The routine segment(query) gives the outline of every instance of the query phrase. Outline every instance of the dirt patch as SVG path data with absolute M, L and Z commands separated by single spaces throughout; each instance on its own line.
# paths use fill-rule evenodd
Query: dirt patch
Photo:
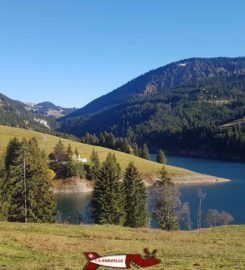
M 52 180 L 53 192 L 56 193 L 76 193 L 91 192 L 93 189 L 93 181 L 89 181 L 84 179 L 82 179 L 75 177 L 71 177 L 73 178 L 62 179 L 58 179 Z

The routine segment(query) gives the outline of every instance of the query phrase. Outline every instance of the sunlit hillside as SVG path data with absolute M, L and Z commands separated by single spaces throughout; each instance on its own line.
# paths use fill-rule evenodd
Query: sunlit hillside
M 54 136 L 38 132 L 23 129 L 4 126 L 0 126 L 0 154 L 3 152 L 11 138 L 16 137 L 20 139 L 25 138 L 29 139 L 35 137 L 38 141 L 40 147 L 45 150 L 47 154 L 51 153 L 55 145 L 59 140 L 63 141 L 65 145 L 71 144 L 71 145 L 74 150 L 75 146 L 79 151 L 82 157 L 89 158 L 94 148 L 98 153 L 101 160 L 104 160 L 108 152 L 114 152 L 122 168 L 125 168 L 130 161 L 134 161 L 136 165 L 141 172 L 148 173 L 157 172 L 161 169 L 161 165 L 155 162 L 150 161 L 131 155 L 117 151 L 115 151 L 102 147 L 89 145 L 68 140 L 64 139 Z M 188 170 L 171 166 L 166 166 L 167 172 L 174 174 L 191 174 L 192 172 Z

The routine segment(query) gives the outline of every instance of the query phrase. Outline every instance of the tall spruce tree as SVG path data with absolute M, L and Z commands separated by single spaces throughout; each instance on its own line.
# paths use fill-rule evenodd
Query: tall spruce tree
M 161 149 L 158 151 L 157 158 L 157 162 L 163 164 L 167 164 L 167 159 L 165 154 Z
M 133 147 L 132 145 L 133 150 L 133 154 L 136 156 L 140 156 L 139 149 L 137 143 L 133 143 Z
M 74 176 L 76 176 L 76 170 L 75 161 L 73 159 L 73 152 L 70 144 L 69 144 L 67 149 L 66 152 L 66 162 L 63 166 L 64 176 L 66 178 Z
M 79 152 L 76 146 L 75 149 L 75 156 L 78 157 L 79 156 Z
M 90 157 L 90 174 L 89 178 L 93 179 L 91 180 L 95 180 L 97 179 L 100 168 L 100 162 L 98 154 L 95 150 L 94 148 L 93 151 Z
M 44 152 L 39 149 L 36 139 L 32 139 L 28 141 L 24 139 L 20 142 L 15 138 L 9 142 L 4 161 L 4 167 L 3 169 L 4 173 L 2 183 L 2 195 L 7 203 L 8 201 L 7 217 L 8 221 L 27 222 L 53 222 L 55 219 L 55 203 L 50 185 L 48 181 L 48 173 L 47 158 Z
M 59 141 L 56 145 L 54 149 L 53 154 L 57 162 L 61 162 L 65 161 L 67 156 L 66 155 L 65 147 L 62 141 L 60 139 Z
M 109 153 L 106 159 L 103 163 L 100 169 L 96 180 L 91 202 L 92 208 L 92 217 L 95 223 L 102 224 L 114 224 L 123 225 L 125 221 L 125 210 L 124 206 L 125 200 L 124 184 L 120 181 L 121 177 L 121 171 L 120 166 L 117 162 L 115 155 Z
M 144 143 L 142 152 L 141 157 L 148 160 L 150 159 L 150 156 L 148 148 L 146 144 L 145 145 Z
M 67 149 L 66 152 L 66 160 L 69 161 L 73 160 L 73 153 L 71 145 L 69 144 Z
M 5 155 L 1 156 L 0 161 L 0 220 L 6 220 L 7 218 L 8 204 L 9 203 L 5 201 L 3 197 L 3 192 L 2 188 L 3 186 L 4 170 L 4 156 Z
M 142 227 L 146 225 L 147 219 L 147 198 L 146 189 L 142 179 L 137 169 L 133 163 L 131 162 L 126 169 L 124 176 L 124 183 L 126 200 L 125 203 L 126 218 L 125 222 L 125 226 L 134 227 Z

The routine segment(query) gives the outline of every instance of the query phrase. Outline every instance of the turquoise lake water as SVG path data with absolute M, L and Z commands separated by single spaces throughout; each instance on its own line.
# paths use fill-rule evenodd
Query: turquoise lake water
M 225 161 L 180 157 L 168 157 L 168 164 L 186 168 L 198 172 L 226 178 L 232 180 L 231 182 L 218 184 L 207 184 L 201 185 L 197 184 L 193 185 L 185 185 L 179 186 L 180 193 L 182 202 L 189 202 L 191 210 L 192 218 L 195 227 L 196 215 L 198 205 L 197 188 L 201 187 L 204 192 L 206 192 L 206 198 L 203 204 L 203 211 L 204 213 L 209 209 L 213 208 L 231 213 L 234 218 L 233 224 L 245 224 L 245 163 Z M 56 194 L 55 196 L 57 203 L 57 208 L 61 215 L 63 221 L 73 223 L 90 223 L 91 221 L 89 217 L 90 209 L 89 205 L 91 194 L 84 193 L 86 194 Z M 156 155 L 152 155 L 152 159 L 154 159 Z

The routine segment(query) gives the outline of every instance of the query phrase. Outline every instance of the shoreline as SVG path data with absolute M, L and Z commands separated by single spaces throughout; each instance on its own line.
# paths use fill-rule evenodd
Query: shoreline
M 52 189 L 54 194 L 63 193 L 88 193 L 93 191 L 94 182 L 89 180 L 81 179 L 74 177 L 67 179 L 58 179 L 52 180 Z M 175 185 L 201 184 L 212 184 L 227 183 L 231 181 L 231 180 L 219 177 L 198 173 L 192 173 L 194 174 L 171 175 L 170 176 Z M 158 174 L 154 173 L 142 173 L 141 175 L 143 179 L 145 186 L 148 187 L 152 186 L 155 182 L 159 180 Z
M 208 175 L 206 174 L 196 173 L 192 175 L 189 175 L 177 176 L 172 177 L 172 179 L 174 183 L 179 185 L 194 184 L 212 184 L 223 183 L 227 183 L 231 181 L 232 180 L 220 177 Z
M 173 183 L 179 185 L 198 184 L 209 184 L 226 183 L 231 181 L 230 179 L 226 179 L 221 177 L 218 177 L 200 173 L 192 173 L 192 174 L 170 175 L 171 180 L 172 178 Z M 157 174 L 152 175 L 144 174 L 142 175 L 146 186 L 152 186 L 159 178 Z
M 76 177 L 71 177 L 73 178 L 63 179 L 58 179 L 52 180 L 52 189 L 54 194 L 63 193 L 88 193 L 93 191 L 93 182 L 88 180 L 82 179 L 80 179 Z

